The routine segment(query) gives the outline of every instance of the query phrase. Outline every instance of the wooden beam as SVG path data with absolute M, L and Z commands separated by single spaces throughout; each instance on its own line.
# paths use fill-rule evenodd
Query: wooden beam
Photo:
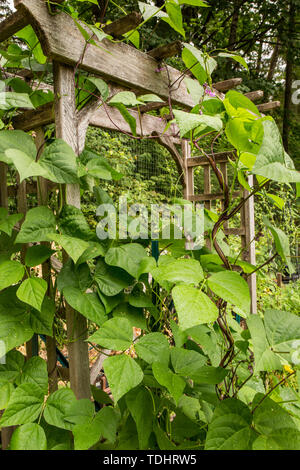
M 86 398 L 90 398 L 91 394 L 90 388 L 88 344 L 86 341 L 87 337 L 87 319 L 74 310 L 66 303 L 67 334 L 68 338 L 68 347 L 70 370 L 70 383 L 77 399 Z M 55 112 L 56 122 L 56 136 L 62 139 L 72 147 L 76 154 L 78 153 L 77 114 L 76 116 L 75 95 L 74 69 L 65 65 L 54 63 Z M 80 187 L 76 184 L 66 184 L 66 192 L 65 203 L 80 208 Z M 66 253 L 63 258 L 66 260 Z
M 44 0 L 22 0 L 18 7 L 28 14 L 31 18 L 31 23 L 41 42 L 44 52 L 49 58 L 61 63 L 73 65 L 80 64 L 81 68 L 90 72 L 101 75 L 104 79 L 130 88 L 134 88 L 145 93 L 152 93 L 156 94 L 164 99 L 168 99 L 170 91 L 173 103 L 188 108 L 192 108 L 194 103 L 186 87 L 184 80 L 178 81 L 181 76 L 181 72 L 169 66 L 160 71 L 157 70 L 157 60 L 125 43 L 114 43 L 106 39 L 98 43 L 99 47 L 90 44 L 83 55 L 85 48 L 85 40 L 72 19 L 63 12 L 53 16 L 49 14 Z M 88 28 L 82 22 L 82 28 Z M 175 85 L 170 90 L 170 83 Z
M 272 102 L 272 101 L 270 102 L 261 104 L 257 106 L 260 112 L 270 111 L 271 110 L 280 107 L 281 105 L 280 101 L 276 101 Z
M 259 100 L 259 99 L 263 98 L 264 94 L 264 91 L 260 90 L 256 90 L 258 91 L 254 91 L 243 94 L 249 99 L 254 102 L 255 101 Z
M 183 47 L 181 42 L 177 40 L 171 43 L 163 45 L 149 51 L 147 54 L 152 57 L 159 61 L 169 57 L 172 57 L 177 55 L 181 53 Z
M 22 10 L 18 10 L 4 20 L 0 24 L 0 43 L 8 39 L 16 33 L 25 27 L 30 23 L 30 15 Z
M 242 83 L 242 78 L 234 78 L 227 80 L 218 82 L 214 84 L 213 83 L 213 88 L 221 92 L 227 91 L 236 87 Z
M 141 14 L 137 12 L 133 12 L 107 25 L 102 28 L 105 33 L 116 37 L 120 37 L 124 34 L 135 29 L 142 21 L 143 19 Z
M 236 152 L 237 151 L 233 150 L 231 151 L 215 153 L 214 156 L 216 162 L 219 163 L 223 163 L 228 162 L 228 158 L 232 158 L 234 159 L 236 155 Z M 188 159 L 187 164 L 188 167 L 205 166 L 209 165 L 209 163 L 205 156 L 195 156 L 197 157 L 192 157 Z
M 218 200 L 223 200 L 224 198 L 224 193 L 214 193 L 216 194 L 209 193 L 205 194 L 197 195 L 190 195 L 188 196 L 188 200 L 198 202 L 202 202 Z M 236 191 L 234 192 L 233 193 L 233 197 L 235 198 L 243 196 L 241 191 Z M 204 181 L 208 181 L 206 177 Z
M 26 111 L 21 114 L 15 116 L 12 121 L 13 127 L 16 129 L 27 131 L 33 130 L 42 126 L 48 125 L 54 122 L 55 115 L 54 110 L 54 103 L 48 103 L 36 109 Z

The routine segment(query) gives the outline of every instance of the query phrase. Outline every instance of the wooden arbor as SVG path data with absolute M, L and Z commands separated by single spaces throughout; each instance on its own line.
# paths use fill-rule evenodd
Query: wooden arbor
M 30 24 L 40 40 L 44 53 L 53 63 L 55 101 L 32 111 L 23 112 L 14 119 L 14 128 L 27 131 L 35 129 L 37 137 L 37 147 L 43 145 L 43 126 L 55 122 L 57 137 L 64 139 L 79 156 L 84 147 L 88 125 L 116 130 L 131 134 L 130 127 L 121 117 L 115 108 L 99 107 L 99 102 L 93 101 L 81 111 L 76 111 L 75 98 L 75 73 L 78 68 L 102 77 L 110 84 L 111 96 L 125 88 L 137 92 L 158 94 L 166 103 L 170 98 L 173 103 L 189 110 L 194 104 L 186 88 L 184 81 L 178 80 L 182 73 L 171 67 L 165 66 L 161 69 L 157 67 L 161 59 L 178 52 L 178 45 L 159 48 L 147 54 L 121 42 L 112 42 L 104 39 L 99 47 L 87 43 L 71 18 L 64 14 L 50 15 L 44 0 L 15 0 L 16 12 L 0 25 L 0 41 L 4 41 L 22 28 Z M 156 134 L 161 144 L 168 148 L 175 160 L 182 178 L 186 198 L 192 200 L 204 200 L 208 206 L 210 199 L 221 197 L 221 195 L 210 196 L 209 169 L 205 165 L 205 196 L 194 195 L 193 182 L 193 166 L 204 164 L 201 158 L 191 158 L 188 142 L 180 142 L 178 130 L 174 124 L 163 134 L 165 122 L 147 113 L 149 105 L 141 116 L 134 110 L 130 111 L 137 120 L 137 135 L 142 136 Z M 71 308 L 67 306 L 67 326 L 69 338 L 70 381 L 77 398 L 90 398 L 88 352 L 88 347 L 85 341 L 87 328 L 86 319 Z M 254 211 L 253 200 L 249 199 L 246 207 L 242 231 L 238 233 L 244 238 L 244 246 L 251 247 L 246 258 L 254 263 L 255 252 L 253 240 L 254 234 Z M 136 14 L 110 24 L 109 34 L 117 36 L 132 29 L 140 20 Z M 80 208 L 80 194 L 79 185 L 69 183 L 66 187 L 66 203 Z M 0 172 L 1 182 L 1 206 L 7 205 L 6 169 L 5 164 L 1 164 Z M 241 84 L 240 78 L 214 84 L 214 88 L 220 93 Z M 18 187 L 19 210 L 26 212 L 26 182 Z M 255 312 L 255 277 L 252 276 L 251 284 L 252 300 L 252 311 Z M 48 182 L 41 180 L 41 190 L 38 199 L 43 202 Z M 220 162 L 224 176 L 228 154 Z M 262 96 L 261 91 L 247 95 L 253 100 Z M 50 354 L 54 347 L 50 340 L 46 351 Z M 182 145 L 182 154 L 178 149 L 178 145 Z M 274 104 L 261 105 L 270 108 Z

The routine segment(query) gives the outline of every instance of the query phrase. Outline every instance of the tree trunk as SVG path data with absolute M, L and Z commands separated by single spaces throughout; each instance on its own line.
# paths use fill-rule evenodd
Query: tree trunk
M 259 44 L 258 54 L 256 68 L 256 72 L 258 75 L 261 69 L 262 61 L 262 54 L 263 44 L 262 39 Z
M 240 0 L 234 0 L 234 11 L 231 24 L 228 45 L 229 50 L 236 42 L 237 40 L 237 33 L 241 4 Z
M 276 68 L 278 62 L 280 49 L 279 42 L 279 38 L 277 38 L 277 41 L 275 46 L 271 57 L 269 69 L 268 73 L 267 78 L 268 81 L 272 81 L 273 79 Z
M 291 105 L 293 74 L 293 56 L 294 58 L 293 42 L 295 31 L 295 17 L 296 11 L 295 2 L 291 0 L 289 4 L 289 18 L 288 31 L 287 50 L 286 54 L 285 91 L 284 107 L 283 124 L 283 141 L 284 147 L 287 153 L 289 150 L 289 141 L 290 123 Z

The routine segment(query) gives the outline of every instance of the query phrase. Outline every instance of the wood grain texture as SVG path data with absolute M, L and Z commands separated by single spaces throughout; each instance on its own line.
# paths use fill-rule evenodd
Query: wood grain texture
M 174 41 L 174 42 L 160 46 L 147 52 L 148 55 L 158 60 L 162 60 L 166 58 L 175 56 L 176 55 L 180 54 L 183 48 L 182 43 L 179 41 Z
M 6 40 L 22 29 L 30 23 L 30 18 L 29 14 L 20 8 L 19 10 L 15 12 L 0 23 L 0 43 Z
M 228 162 L 228 158 L 234 159 L 236 155 L 235 149 L 231 151 L 215 153 L 214 156 L 216 162 L 219 163 Z M 205 166 L 209 165 L 209 163 L 205 156 L 200 156 L 198 157 L 191 157 L 188 161 L 188 167 L 201 166 Z
M 272 102 L 271 100 L 271 102 L 260 104 L 257 106 L 260 112 L 263 112 L 278 108 L 279 107 L 281 106 L 281 102 L 280 101 L 276 101 Z
M 259 99 L 263 98 L 264 94 L 264 91 L 260 90 L 256 90 L 258 91 L 254 91 L 243 94 L 249 99 L 254 102 L 255 101 L 259 100 Z
M 218 82 L 213 84 L 213 88 L 221 92 L 227 91 L 236 87 L 242 83 L 242 78 L 234 78 L 230 79 Z
M 137 12 L 133 12 L 121 18 L 116 20 L 109 24 L 103 27 L 103 31 L 109 35 L 112 35 L 116 37 L 120 37 L 124 34 L 134 29 L 141 23 L 143 19 L 141 14 Z
M 74 310 L 66 303 L 67 334 L 70 371 L 70 382 L 77 399 L 86 398 L 91 398 L 90 384 L 89 362 L 87 336 L 87 319 Z M 54 63 L 55 114 L 56 128 L 56 136 L 65 140 L 73 149 L 77 155 L 79 149 L 77 123 L 77 116 L 75 102 L 75 94 L 74 69 L 65 65 Z M 66 187 L 66 196 L 65 203 L 80 208 L 80 189 L 78 184 L 68 184 Z M 64 254 L 64 260 L 67 260 L 66 254 Z
M 172 84 L 181 76 L 181 72 L 171 67 L 165 68 L 161 71 L 157 70 L 158 65 L 157 61 L 148 55 L 124 43 L 113 43 L 105 38 L 97 47 L 93 45 L 88 46 L 81 65 L 83 69 L 100 75 L 105 79 L 148 93 L 154 93 L 165 99 L 169 97 L 169 77 Z M 63 13 L 53 16 L 49 15 L 43 0 L 22 0 L 18 7 L 24 9 L 30 17 L 31 23 L 41 41 L 44 52 L 48 57 L 61 63 L 74 65 L 80 63 L 85 46 L 85 41 L 82 35 L 71 18 Z M 174 103 L 189 108 L 195 106 L 188 92 L 184 81 L 177 81 L 171 89 L 171 95 Z

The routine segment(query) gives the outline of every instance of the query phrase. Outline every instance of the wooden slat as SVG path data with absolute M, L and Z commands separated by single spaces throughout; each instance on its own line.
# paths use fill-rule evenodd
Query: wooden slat
M 198 157 L 192 157 L 188 159 L 187 163 L 188 167 L 202 166 L 206 167 L 205 166 L 209 165 L 209 163 L 205 156 L 200 156 Z M 231 151 L 215 153 L 214 158 L 215 156 L 215 161 L 218 163 L 223 163 L 228 162 L 228 158 L 234 159 L 236 154 L 234 150 L 232 151 Z
M 226 228 L 224 223 L 224 231 L 225 235 L 234 235 L 241 236 L 245 235 L 245 228 L 242 227 L 238 228 Z
M 67 334 L 68 338 L 68 347 L 70 370 L 70 383 L 77 399 L 86 398 L 90 398 L 91 394 L 89 380 L 89 362 L 87 336 L 87 319 L 75 311 L 66 303 Z M 56 101 L 55 106 L 56 136 L 63 139 L 72 147 L 76 154 L 78 154 L 77 124 L 76 114 L 75 97 L 74 71 L 73 68 L 54 63 L 54 79 L 55 97 Z M 80 208 L 80 187 L 76 184 L 67 184 L 65 203 Z M 66 260 L 66 253 L 63 258 Z
M 90 44 L 86 50 L 81 64 L 81 68 L 100 75 L 105 79 L 119 84 L 145 92 L 154 93 L 168 100 L 169 92 L 169 77 L 171 84 L 181 77 L 181 72 L 168 66 L 168 72 L 165 68 L 161 71 L 157 71 L 158 65 L 157 61 L 148 55 L 124 43 L 114 43 L 105 39 L 97 47 Z M 50 16 L 47 10 L 44 0 L 23 0 L 18 7 L 32 16 L 31 23 L 42 43 L 44 52 L 48 57 L 61 63 L 75 65 L 81 62 L 82 54 L 85 48 L 85 40 L 72 19 L 64 13 Z M 194 107 L 194 103 L 183 80 L 176 82 L 171 90 L 171 94 L 173 102 L 188 108 Z
M 133 12 L 103 27 L 103 31 L 108 34 L 113 36 L 120 37 L 124 34 L 134 29 L 141 23 L 143 19 L 141 14 L 137 12 Z
M 54 115 L 55 117 L 54 108 L 54 103 L 48 103 L 36 109 L 26 111 L 23 113 L 14 117 L 12 121 L 13 127 L 16 129 L 27 131 L 33 130 L 42 126 L 48 125 L 54 122 Z
M 227 91 L 236 87 L 242 83 L 242 78 L 234 78 L 218 82 L 214 84 L 213 83 L 213 88 L 221 92 Z
M 174 41 L 174 42 L 160 46 L 154 49 L 153 49 L 147 53 L 150 56 L 158 60 L 162 60 L 166 58 L 175 56 L 181 53 L 183 47 L 181 42 L 179 41 Z
M 224 194 L 220 192 L 218 193 L 213 193 L 215 194 L 210 193 L 209 184 L 208 186 L 209 179 L 207 175 L 204 176 L 204 182 L 206 186 L 207 184 L 207 188 L 205 188 L 206 193 L 199 195 L 189 195 L 188 198 L 190 201 L 203 202 L 207 202 L 217 200 L 223 200 L 224 198 Z M 242 196 L 242 192 L 240 191 L 236 191 L 233 193 L 233 197 L 240 197 Z
M 267 111 L 280 107 L 281 104 L 280 101 L 273 101 L 275 102 L 270 102 L 261 104 L 257 106 L 260 112 L 264 112 Z
M 256 90 L 258 91 L 254 91 L 243 94 L 249 99 L 254 102 L 255 101 L 259 100 L 259 99 L 263 98 L 264 94 L 264 91 L 260 90 Z
M 0 23 L 0 43 L 8 39 L 20 30 L 22 29 L 30 23 L 30 19 L 29 15 L 25 12 L 20 10 L 15 12 Z

